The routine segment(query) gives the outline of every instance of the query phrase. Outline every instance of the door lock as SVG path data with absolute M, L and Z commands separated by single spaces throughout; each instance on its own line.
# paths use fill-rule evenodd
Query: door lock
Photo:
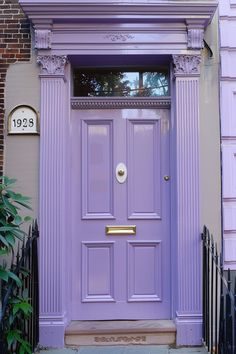
M 167 175 L 163 177 L 165 181 L 169 181 L 170 180 L 170 176 Z

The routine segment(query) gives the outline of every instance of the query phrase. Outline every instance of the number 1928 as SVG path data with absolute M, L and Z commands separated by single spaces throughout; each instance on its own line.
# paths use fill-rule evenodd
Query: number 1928
M 34 119 L 32 118 L 25 118 L 21 119 L 17 118 L 19 119 L 14 119 L 12 120 L 13 124 L 13 127 L 16 128 L 29 128 L 27 127 L 32 128 L 34 125 Z

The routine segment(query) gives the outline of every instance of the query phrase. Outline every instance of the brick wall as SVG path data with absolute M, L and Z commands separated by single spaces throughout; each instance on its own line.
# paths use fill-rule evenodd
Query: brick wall
M 31 44 L 30 33 L 30 26 L 18 3 L 18 0 L 0 0 L 0 176 L 4 173 L 3 169 L 4 155 L 4 113 L 5 115 L 4 104 L 5 80 L 8 66 L 13 63 L 29 61 L 30 59 Z

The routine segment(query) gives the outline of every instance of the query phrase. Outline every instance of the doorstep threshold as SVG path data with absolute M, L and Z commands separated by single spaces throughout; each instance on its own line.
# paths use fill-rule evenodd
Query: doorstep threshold
M 116 320 L 110 321 L 72 321 L 67 327 L 65 333 L 66 335 L 93 334 L 97 334 L 132 333 L 168 333 L 170 332 L 175 333 L 177 329 L 173 320 Z

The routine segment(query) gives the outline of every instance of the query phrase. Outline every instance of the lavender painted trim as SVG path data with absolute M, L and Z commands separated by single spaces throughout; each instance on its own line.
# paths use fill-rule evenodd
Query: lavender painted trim
M 200 68 L 201 56 L 199 55 L 173 55 L 173 59 L 175 67 L 174 69 L 174 73 L 176 77 L 179 76 L 199 76 L 200 74 Z
M 204 46 L 203 40 L 204 36 L 204 29 L 202 28 L 188 28 L 188 49 L 202 49 Z
M 169 97 L 161 98 L 125 98 L 119 97 L 115 98 L 109 97 L 111 98 L 101 98 L 96 97 L 92 98 L 88 97 L 75 97 L 71 99 L 71 109 L 107 109 L 130 108 L 170 108 L 171 104 L 171 100 Z
M 178 65 L 176 71 L 176 135 L 176 158 L 177 164 L 176 168 L 177 190 L 177 256 L 178 294 L 176 314 L 177 334 L 177 345 L 201 345 L 201 339 L 201 257 L 199 199 L 199 109 L 199 76 L 192 77 L 192 71 L 195 75 L 199 74 L 200 56 L 173 56 L 174 62 Z
M 40 177 L 40 234 L 41 232 L 39 253 L 40 255 L 40 344 L 44 346 L 63 347 L 64 343 L 64 330 L 67 322 L 66 311 L 67 311 L 65 298 L 66 286 L 66 272 L 65 255 L 64 253 L 66 249 L 64 236 L 66 232 L 65 217 L 61 217 L 66 213 L 67 206 L 66 189 L 61 188 L 62 185 L 66 186 L 66 152 L 67 148 L 66 141 L 67 126 L 64 122 L 67 116 L 67 108 L 68 100 L 65 81 L 63 76 L 58 76 L 58 62 L 63 63 L 63 71 L 65 64 L 65 58 L 52 58 L 51 66 L 46 65 L 44 70 L 51 75 L 41 77 L 41 112 Z M 37 61 L 41 64 L 49 63 L 50 57 L 42 57 Z M 52 72 L 56 74 L 53 78 Z
M 67 57 L 65 56 L 55 56 L 57 55 L 48 56 L 44 55 L 46 56 L 38 56 L 37 59 L 37 63 L 41 65 L 41 75 L 51 75 L 56 76 L 54 75 L 64 76 L 65 64 L 66 66 L 67 61 Z
M 216 9 L 218 2 L 215 0 L 202 1 L 197 3 L 194 1 L 177 3 L 174 0 L 163 3 L 163 1 L 155 2 L 146 1 L 142 0 L 133 2 L 104 0 L 101 4 L 100 0 L 86 1 L 72 0 L 68 2 L 61 0 L 53 0 L 49 2 L 48 0 L 19 0 L 20 3 L 23 9 L 35 24 L 39 18 L 44 19 L 46 15 L 47 19 L 70 18 L 85 18 L 85 16 L 89 17 L 110 18 L 119 16 L 119 18 L 140 18 L 140 17 L 148 19 L 153 18 L 169 19 L 171 18 L 181 22 L 185 19 L 192 20 L 195 14 L 196 20 L 196 24 L 202 25 L 205 27 L 209 24 Z
M 51 30 L 43 30 L 39 29 L 41 30 L 35 30 L 35 48 L 38 49 L 51 49 L 51 37 L 52 35 Z

